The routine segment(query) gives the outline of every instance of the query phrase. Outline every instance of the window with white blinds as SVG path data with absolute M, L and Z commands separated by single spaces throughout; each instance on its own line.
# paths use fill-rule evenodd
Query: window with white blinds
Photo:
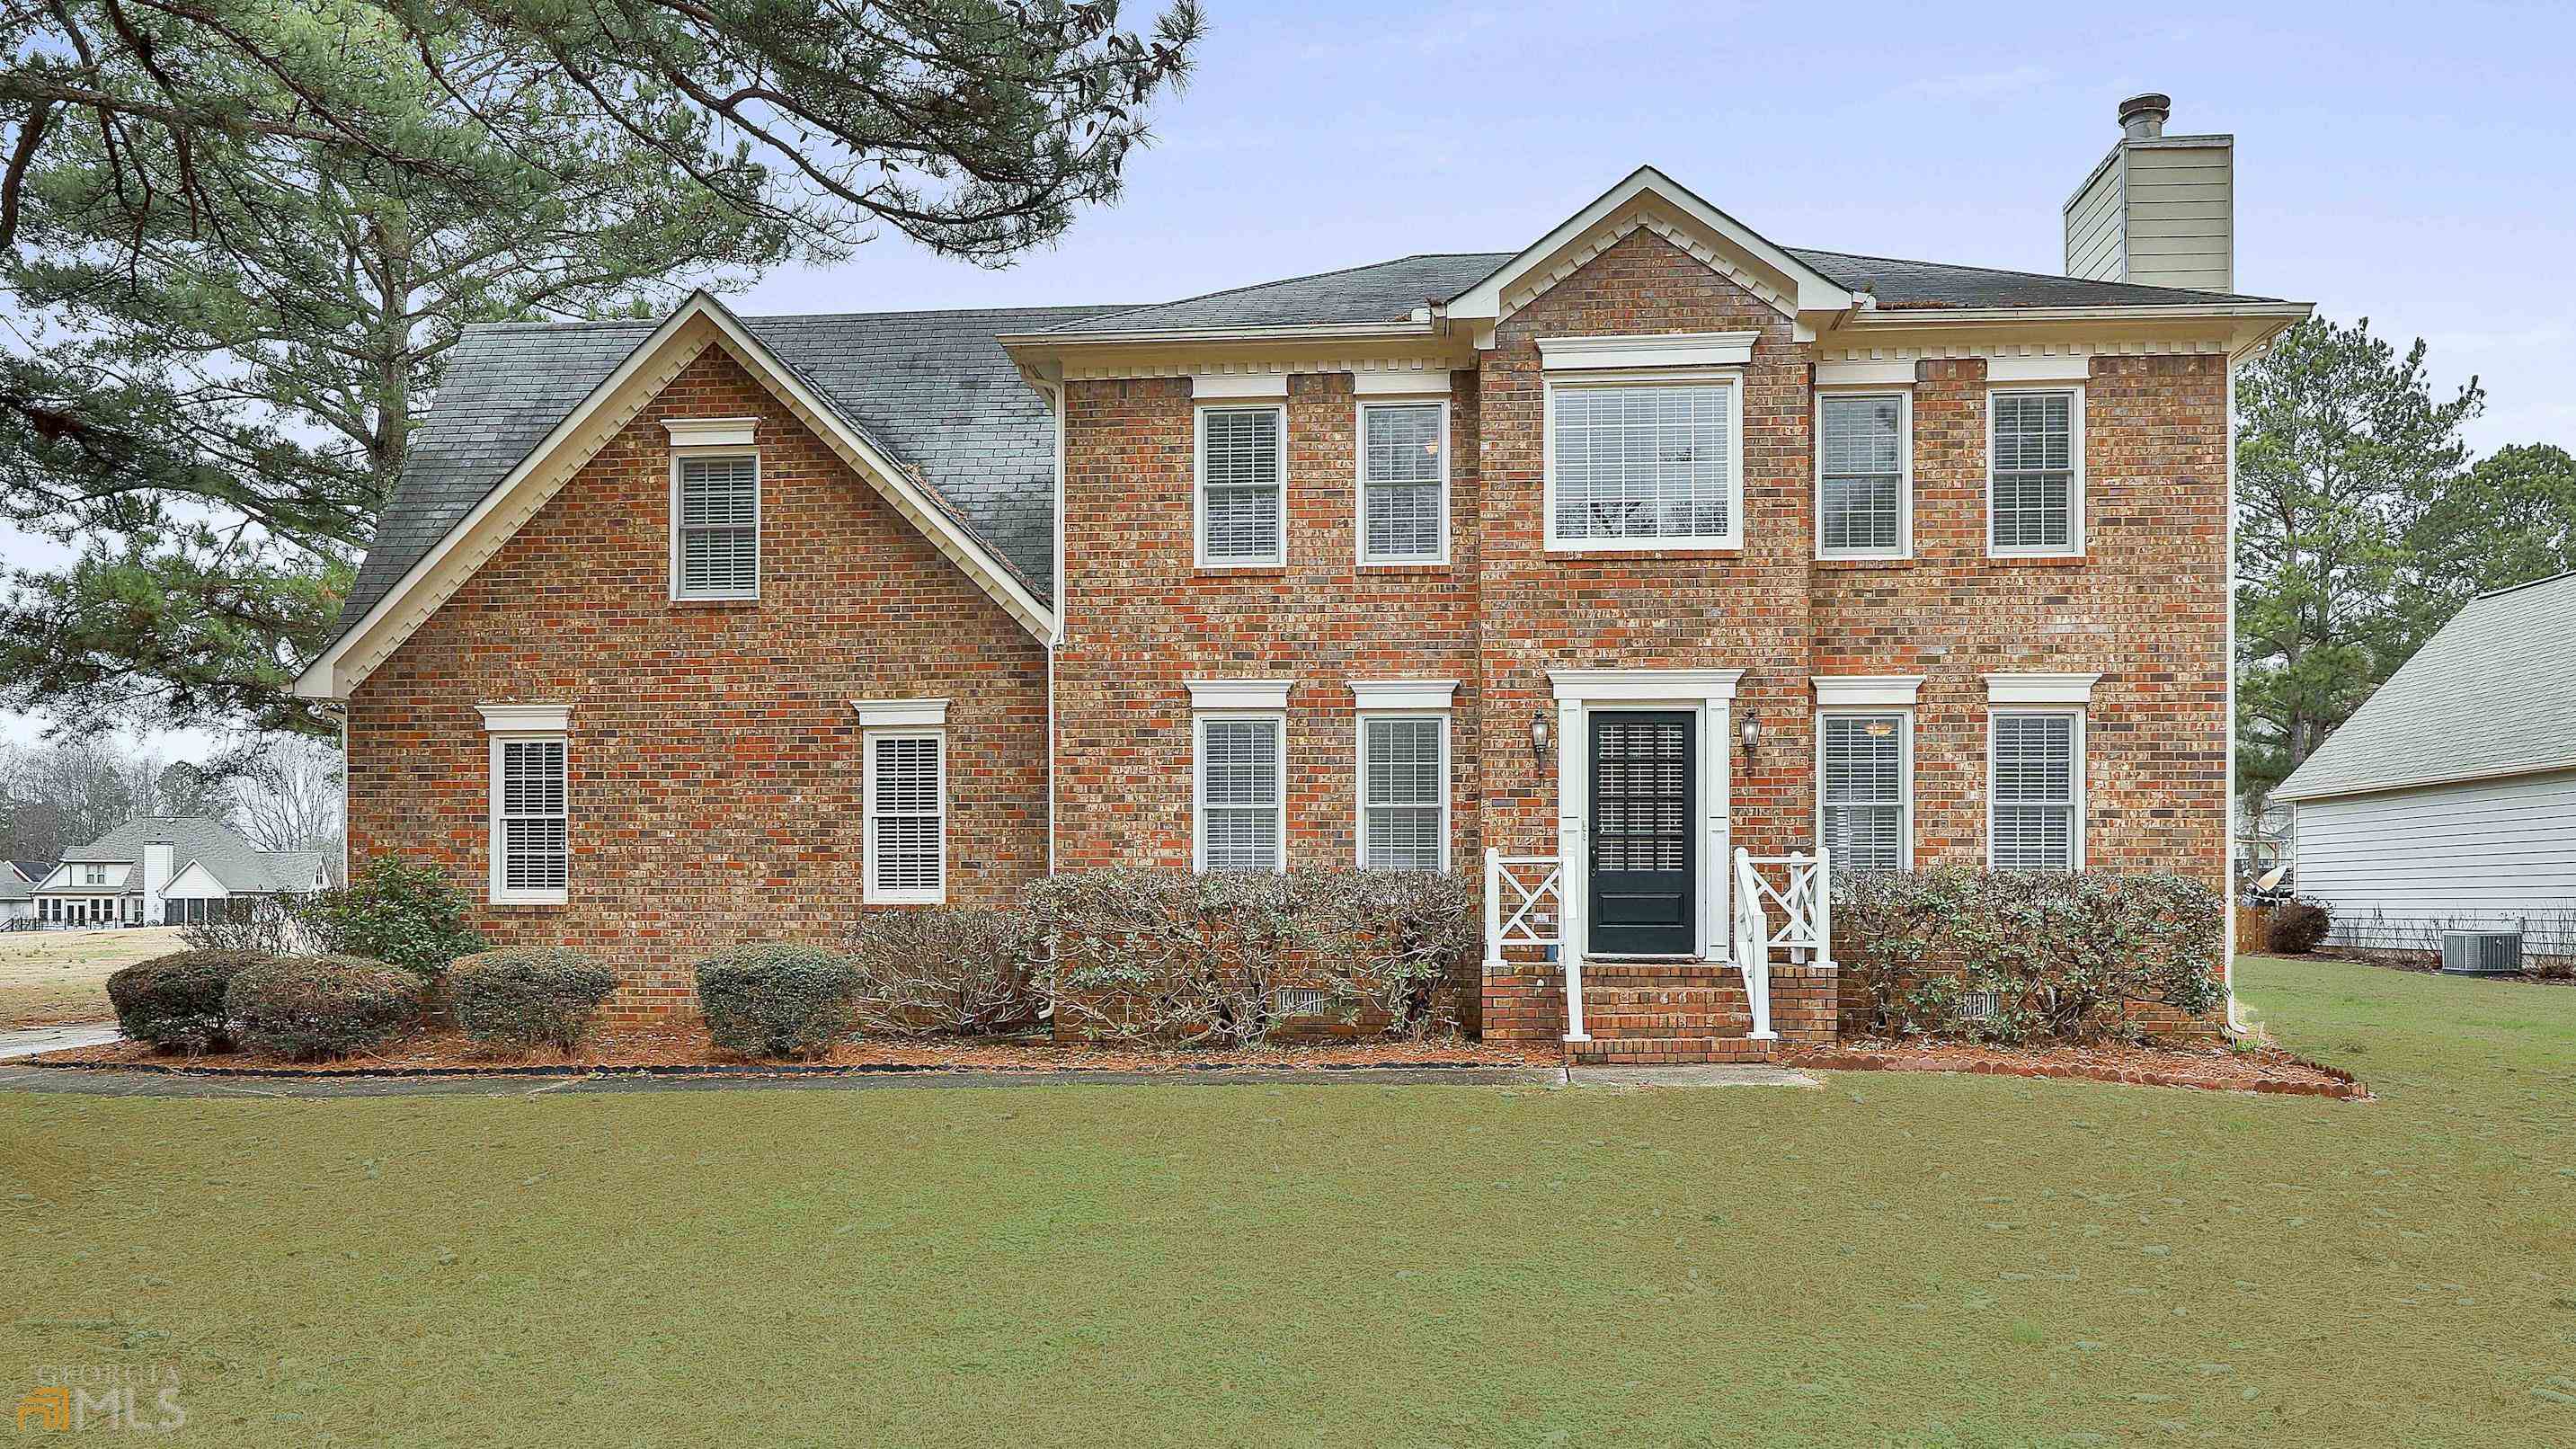
M 1361 721 L 1361 866 L 1370 870 L 1439 871 L 1446 866 L 1447 720 L 1438 716 L 1362 716 Z
M 2081 403 L 2076 390 L 2047 390 L 1990 394 L 1990 551 L 1994 553 L 2071 553 L 2079 550 L 2082 476 Z
M 757 598 L 759 591 L 759 468 L 754 454 L 730 455 L 681 455 L 675 461 L 673 569 L 675 597 L 686 599 Z
M 1642 385 L 1551 385 L 1548 390 L 1548 542 L 1571 548 L 1646 548 L 1688 544 L 1732 547 L 1740 541 L 1739 391 L 1733 382 Z
M 2074 712 L 1997 712 L 1991 716 L 1990 863 L 1997 870 L 2073 870 L 2081 867 L 2082 721 Z
M 1284 409 L 1273 405 L 1199 409 L 1199 562 L 1209 564 L 1284 563 Z
M 491 746 L 492 863 L 491 898 L 496 903 L 560 903 L 566 899 L 568 884 L 568 785 L 567 740 L 560 736 L 495 736 Z
M 940 903 L 945 892 L 945 733 L 938 730 L 868 731 L 863 807 L 866 842 L 864 902 L 873 904 Z
M 1277 717 L 1201 716 L 1197 722 L 1197 865 L 1200 870 L 1278 871 L 1284 868 L 1284 720 Z
M 1900 557 L 1907 549 L 1907 400 L 1903 394 L 1827 394 L 1819 401 L 1819 550 L 1826 557 Z
M 1909 865 L 1908 716 L 1901 711 L 1825 714 L 1820 720 L 1822 839 L 1837 869 L 1898 872 Z
M 1435 562 L 1447 558 L 1445 403 L 1364 404 L 1359 409 L 1361 509 L 1361 563 Z

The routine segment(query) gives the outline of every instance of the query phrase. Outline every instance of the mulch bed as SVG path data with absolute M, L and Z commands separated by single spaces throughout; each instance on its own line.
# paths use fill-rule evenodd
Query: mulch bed
M 1197 1072 L 1235 1069 L 1336 1071 L 1373 1067 L 1425 1068 L 1553 1066 L 1556 1054 L 1452 1038 L 1421 1041 L 1271 1046 L 1237 1050 L 1144 1050 L 1056 1046 L 1041 1040 L 854 1040 L 806 1062 L 747 1058 L 715 1049 L 702 1026 L 694 1023 L 597 1028 L 574 1054 L 481 1048 L 453 1028 L 418 1029 L 377 1052 L 340 1060 L 304 1063 L 248 1052 L 210 1054 L 193 1060 L 128 1040 L 19 1059 L 16 1065 L 94 1067 L 232 1074 L 320 1076 L 569 1075 L 609 1072 L 689 1074 L 771 1074 L 817 1072 Z
M 2093 1080 L 2117 1083 L 2319 1096 L 2349 1100 L 2366 1100 L 2371 1094 L 2351 1074 L 2308 1061 L 2274 1046 L 2239 1052 L 2220 1046 L 2137 1045 L 2112 1043 L 2084 1046 L 2010 1047 L 1939 1041 L 1860 1040 L 1787 1054 L 1781 1064 L 1830 1070 L 1873 1070 L 1962 1073 Z

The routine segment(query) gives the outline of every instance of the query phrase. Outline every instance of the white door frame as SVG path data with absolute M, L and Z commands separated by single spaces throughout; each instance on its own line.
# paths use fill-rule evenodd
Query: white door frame
M 1694 713 L 1701 759 L 1699 796 L 1705 817 L 1697 863 L 1699 959 L 1722 964 L 1730 953 L 1729 907 L 1731 719 L 1733 698 L 1744 670 L 1623 669 L 1549 671 L 1558 713 L 1558 852 L 1562 883 L 1563 951 L 1579 965 L 1587 955 L 1589 878 L 1588 837 L 1590 713 L 1597 710 L 1653 710 Z

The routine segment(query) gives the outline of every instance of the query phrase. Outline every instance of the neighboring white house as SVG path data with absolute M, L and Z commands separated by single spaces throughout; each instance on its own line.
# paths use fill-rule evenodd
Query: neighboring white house
M 232 903 L 314 892 L 329 886 L 322 851 L 262 852 L 220 822 L 209 818 L 144 816 L 131 819 L 90 844 L 69 852 L 33 894 L 40 925 L 196 924 L 238 913 Z
M 2328 941 L 2358 947 L 2438 950 L 2441 929 L 2523 928 L 2526 955 L 2576 955 L 2576 572 L 2480 596 L 2438 633 L 2272 794 L 2296 806 L 2293 852 L 2296 893 L 2326 907 L 2334 920 Z

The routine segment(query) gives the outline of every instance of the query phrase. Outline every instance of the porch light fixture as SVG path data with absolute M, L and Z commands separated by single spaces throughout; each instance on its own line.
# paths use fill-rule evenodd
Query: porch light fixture
M 1743 720 L 1740 731 L 1740 736 L 1744 750 L 1749 754 L 1755 750 L 1759 743 L 1761 732 L 1758 718 L 1749 714 Z
M 1534 710 L 1530 721 L 1529 730 L 1534 761 L 1543 763 L 1546 758 L 1549 739 L 1549 726 L 1544 710 Z

